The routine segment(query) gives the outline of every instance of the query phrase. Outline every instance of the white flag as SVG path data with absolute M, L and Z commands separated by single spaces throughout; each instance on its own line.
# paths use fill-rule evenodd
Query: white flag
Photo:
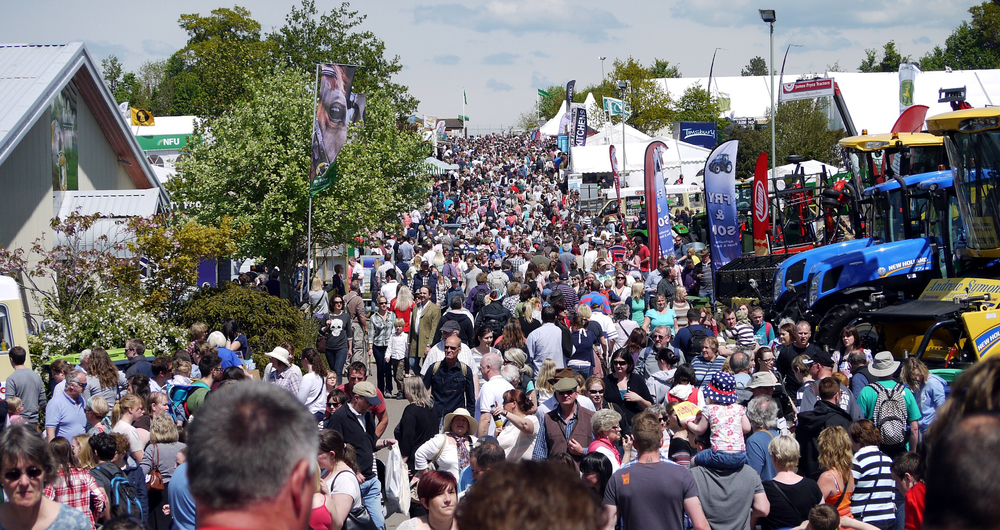
M 130 102 L 126 101 L 119 104 L 118 108 L 124 119 L 128 122 L 130 121 L 130 110 L 129 103 Z

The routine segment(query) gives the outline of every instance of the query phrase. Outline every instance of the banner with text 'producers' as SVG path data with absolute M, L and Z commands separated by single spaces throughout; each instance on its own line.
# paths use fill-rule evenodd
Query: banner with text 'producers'
M 722 266 L 741 255 L 739 222 L 737 216 L 737 205 L 736 182 L 734 170 L 739 140 L 730 140 L 718 146 L 707 158 L 704 173 L 704 180 L 708 219 L 710 229 L 712 270 L 713 275 Z

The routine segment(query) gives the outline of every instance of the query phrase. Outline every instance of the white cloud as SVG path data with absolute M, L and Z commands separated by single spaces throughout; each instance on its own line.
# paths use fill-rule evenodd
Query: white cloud
M 497 91 L 507 92 L 513 90 L 512 86 L 506 83 L 497 80 L 493 78 L 491 78 L 486 81 L 486 87 L 492 92 L 499 92 Z
M 567 34 L 587 42 L 600 42 L 610 40 L 609 31 L 626 28 L 614 13 L 600 8 L 593 8 L 566 0 L 492 0 L 470 7 L 460 4 L 417 5 L 413 10 L 414 21 L 418 23 L 434 22 L 484 33 L 505 31 L 517 36 L 528 34 Z

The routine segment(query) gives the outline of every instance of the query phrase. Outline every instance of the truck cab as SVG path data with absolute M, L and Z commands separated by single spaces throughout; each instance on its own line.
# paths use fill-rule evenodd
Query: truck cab
M 24 311 L 24 306 L 20 288 L 14 279 L 6 276 L 0 276 L 0 395 L 5 393 L 5 380 L 14 371 L 9 356 L 10 349 L 15 346 L 20 346 L 29 352 L 27 359 L 27 364 L 30 368 L 31 359 L 27 338 L 27 328 Z

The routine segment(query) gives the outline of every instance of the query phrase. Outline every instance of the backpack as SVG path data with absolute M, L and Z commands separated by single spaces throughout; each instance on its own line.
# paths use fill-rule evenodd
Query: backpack
M 204 384 L 196 385 L 187 385 L 173 384 L 167 386 L 165 390 L 168 396 L 169 412 L 175 421 L 187 422 L 190 416 L 187 406 L 187 400 L 195 390 L 208 388 Z
M 486 305 L 485 301 L 490 292 L 490 289 L 480 289 L 476 294 L 474 298 L 473 309 L 473 314 L 478 315 L 481 309 Z
M 883 447 L 902 444 L 908 440 L 907 414 L 905 400 L 905 388 L 903 384 L 897 383 L 892 390 L 888 390 L 878 382 L 869 384 L 877 392 L 877 399 L 874 407 L 873 420 L 881 435 Z
M 502 335 L 503 329 L 510 317 L 509 313 L 503 306 L 501 302 L 497 301 L 487 305 L 480 313 L 477 326 L 486 328 L 491 330 L 496 338 Z M 497 308 L 492 307 L 497 305 Z
M 103 466 L 97 466 L 94 470 L 107 480 L 110 485 L 107 494 L 112 518 L 123 516 L 141 522 L 143 518 L 142 507 L 137 489 L 119 469 L 114 475 Z
M 433 364 L 432 369 L 432 377 L 436 374 L 440 367 L 443 361 L 438 361 Z M 467 377 L 467 365 L 459 360 L 463 377 Z
M 703 348 L 702 343 L 704 339 L 708 338 L 703 326 L 698 326 L 698 328 L 689 328 L 690 332 L 688 347 L 684 353 L 687 355 L 689 360 L 694 357 L 701 354 Z

